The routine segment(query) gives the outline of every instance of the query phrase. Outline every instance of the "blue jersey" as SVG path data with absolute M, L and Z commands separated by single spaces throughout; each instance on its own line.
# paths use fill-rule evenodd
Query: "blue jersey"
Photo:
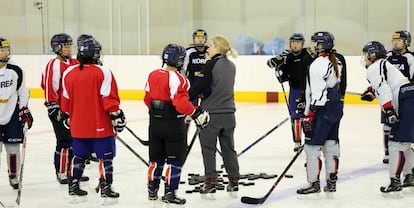
M 194 46 L 193 46 L 186 49 L 186 56 L 184 61 L 183 70 L 183 74 L 185 74 L 189 80 L 191 85 L 193 85 L 197 80 L 201 70 L 204 66 L 206 64 L 206 60 L 205 58 L 207 51 L 208 47 L 206 46 L 201 50 Z
M 394 52 L 389 52 L 387 55 L 387 60 L 393 65 L 400 71 L 403 72 L 401 73 L 411 81 L 409 82 L 413 82 L 414 80 L 414 75 L 413 77 L 414 71 L 414 58 L 413 53 L 407 50 L 404 54 L 400 55 L 398 55 Z

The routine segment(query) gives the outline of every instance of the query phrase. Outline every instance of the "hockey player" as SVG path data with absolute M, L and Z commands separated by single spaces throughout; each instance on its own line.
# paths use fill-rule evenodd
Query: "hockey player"
M 414 76 L 413 78 L 414 70 L 414 57 L 412 53 L 408 48 L 411 43 L 411 34 L 407 31 L 396 31 L 392 36 L 392 42 L 393 50 L 387 53 L 387 60 L 403 73 L 402 74 L 408 78 L 410 82 L 413 82 Z M 383 123 L 383 131 L 384 153 L 383 163 L 387 164 L 389 161 L 388 140 L 391 128 L 391 127 L 384 123 L 385 118 L 383 112 L 381 114 L 381 123 Z M 372 92 L 371 94 L 371 90 L 367 90 L 362 94 L 361 99 L 371 101 L 375 98 Z
M 194 32 L 192 36 L 193 38 L 193 45 L 190 47 L 186 49 L 186 55 L 184 60 L 184 64 L 182 68 L 182 73 L 186 75 L 189 80 L 191 85 L 195 85 L 194 84 L 198 79 L 201 70 L 204 66 L 206 62 L 206 55 L 208 48 L 207 44 L 206 46 L 207 40 L 207 34 L 205 30 L 199 29 Z M 199 104 L 197 99 L 193 99 L 195 100 L 192 100 L 193 105 L 197 105 Z
M 306 75 L 308 71 L 309 66 L 312 62 L 314 58 L 309 48 L 304 48 L 304 44 L 305 40 L 303 35 L 299 33 L 293 33 L 289 40 L 290 46 L 290 50 L 285 51 L 280 55 L 272 58 L 267 61 L 268 66 L 276 69 L 275 73 L 279 82 L 289 81 L 289 98 L 288 102 L 291 120 L 292 127 L 292 131 L 294 146 L 294 151 L 297 151 L 299 146 L 301 145 L 302 131 L 300 123 L 300 119 L 302 116 L 303 110 L 298 112 L 296 101 L 299 97 L 304 95 L 304 93 L 306 86 Z
M 64 113 L 63 116 L 64 123 L 68 123 L 73 140 L 73 152 L 74 156 L 71 160 L 71 165 L 69 173 L 69 196 L 86 196 L 87 192 L 79 188 L 79 182 L 85 167 L 85 159 L 88 158 L 92 151 L 96 152 L 97 157 L 100 161 L 99 169 L 102 179 L 99 186 L 101 197 L 115 199 L 119 197 L 119 193 L 112 191 L 113 175 L 113 170 L 112 161 L 115 156 L 115 141 L 114 132 L 121 132 L 127 123 L 123 111 L 119 108 L 120 102 L 116 81 L 110 69 L 104 66 L 97 65 L 101 50 L 101 46 L 99 42 L 94 39 L 89 39 L 82 42 L 78 50 L 78 56 L 80 64 L 71 66 L 64 72 L 62 79 L 62 88 L 63 88 L 61 108 Z M 95 107 L 92 109 L 86 108 L 91 105 Z
M 233 62 L 228 59 L 227 54 L 231 54 L 233 58 L 237 58 L 237 53 L 226 37 L 219 35 L 212 38 L 207 54 L 207 61 L 206 65 L 200 72 L 199 80 L 189 90 L 191 100 L 203 93 L 205 98 L 201 101 L 201 107 L 209 111 L 211 118 L 210 123 L 208 127 L 200 131 L 200 142 L 202 151 L 206 181 L 200 192 L 203 198 L 209 198 L 214 199 L 214 194 L 216 191 L 216 180 L 218 176 L 216 169 L 216 147 L 218 138 L 221 147 L 224 164 L 229 179 L 229 183 L 226 189 L 232 196 L 236 196 L 238 189 L 238 183 L 240 175 L 239 170 L 239 165 L 236 152 L 234 148 L 234 130 L 236 125 L 235 116 L 236 109 L 234 99 L 234 88 L 236 68 Z
M 338 133 L 340 120 L 343 114 L 343 105 L 342 96 L 340 91 L 341 64 L 333 51 L 334 43 L 334 36 L 329 32 L 316 32 L 311 38 L 314 43 L 314 49 L 317 54 L 317 57 L 310 66 L 307 80 L 306 95 L 306 106 L 302 123 L 305 136 L 305 142 L 304 149 L 306 156 L 307 179 L 310 184 L 309 187 L 298 189 L 297 194 L 302 195 L 311 194 L 320 192 L 320 182 L 319 175 L 321 170 L 322 162 L 320 159 L 320 153 L 322 150 L 325 160 L 325 166 L 327 183 L 323 190 L 328 193 L 336 191 L 336 186 L 339 158 L 339 140 Z
M 72 44 L 72 37 L 65 33 L 60 33 L 52 36 L 51 41 L 51 46 L 52 50 L 56 55 L 56 57 L 51 59 L 47 64 L 43 72 L 41 86 L 44 91 L 45 101 L 45 106 L 47 107 L 48 115 L 54 130 L 56 138 L 56 148 L 54 154 L 54 161 L 55 171 L 57 179 L 60 184 L 68 184 L 67 173 L 69 162 L 73 155 L 71 147 L 72 147 L 72 138 L 68 129 L 64 127 L 64 124 L 62 123 L 60 107 L 61 103 L 61 94 L 62 92 L 61 79 L 64 72 L 69 66 L 79 63 L 76 59 L 71 58 Z M 88 181 L 89 177 L 82 177 L 82 181 Z
M 414 137 L 414 111 L 412 107 L 414 104 L 414 83 L 410 82 L 398 69 L 386 60 L 386 51 L 383 45 L 379 42 L 375 41 L 371 41 L 364 46 L 363 50 L 364 66 L 367 70 L 366 77 L 371 87 L 371 92 L 377 97 L 385 116 L 385 124 L 391 127 L 388 144 L 389 148 L 389 176 L 391 181 L 389 186 L 380 187 L 380 191 L 386 195 L 391 194 L 401 196 L 402 187 L 410 187 L 414 186 L 414 151 L 413 147 Z M 403 171 L 405 178 L 402 186 L 400 176 Z
M 178 72 L 183 65 L 185 54 L 185 48 L 175 44 L 169 44 L 164 49 L 161 57 L 163 62 L 162 67 L 166 64 L 166 68 L 157 69 L 151 72 L 147 80 L 145 87 L 145 93 L 144 101 L 149 110 L 150 119 L 149 130 L 149 155 L 150 165 L 148 171 L 148 200 L 158 200 L 158 192 L 161 176 L 166 162 L 165 181 L 165 193 L 161 200 L 167 203 L 185 204 L 186 200 L 176 196 L 180 180 L 181 170 L 185 159 L 187 143 L 187 136 L 184 121 L 184 116 L 189 115 L 192 117 L 199 128 L 203 128 L 207 126 L 209 121 L 209 116 L 208 112 L 203 110 L 199 107 L 194 107 L 189 100 L 188 94 L 188 90 L 190 86 L 187 78 Z
M 19 66 L 9 62 L 10 52 L 10 45 L 8 40 L 0 36 L 0 116 L 0 153 L 4 144 L 7 154 L 7 158 L 9 181 L 10 185 L 15 189 L 18 189 L 19 185 L 19 180 L 18 180 L 20 164 L 20 145 L 23 141 L 24 136 L 23 129 L 24 123 L 27 123 L 28 128 L 31 128 L 33 120 L 31 113 L 27 106 L 29 98 L 29 91 L 25 84 L 25 79 L 23 71 Z

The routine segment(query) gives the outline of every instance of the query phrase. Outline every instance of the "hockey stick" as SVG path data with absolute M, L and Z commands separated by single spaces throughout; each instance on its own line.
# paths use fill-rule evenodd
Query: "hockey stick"
M 239 153 L 237 154 L 237 158 L 238 157 L 243 154 L 256 144 L 262 140 L 266 137 L 271 133 L 282 125 L 289 120 L 289 117 L 286 118 L 278 124 L 255 141 L 244 149 Z
M 353 92 L 347 91 L 344 93 L 352 95 L 356 95 L 360 96 L 363 94 L 361 93 Z
M 238 152 L 237 157 L 241 156 L 243 154 L 259 142 L 265 138 L 275 130 L 281 126 L 290 119 L 289 118 L 288 116 L 287 118 L 286 118 L 271 129 L 263 135 L 256 140 L 251 144 L 244 149 L 239 153 Z M 224 164 L 223 164 L 219 167 L 224 168 Z M 220 152 L 219 153 L 220 155 Z
M 284 177 L 285 175 L 292 165 L 296 160 L 303 150 L 303 146 L 304 145 L 300 146 L 297 152 L 288 165 L 284 170 L 270 189 L 266 194 L 266 195 L 260 198 L 256 198 L 244 196 L 241 198 L 241 202 L 243 203 L 250 204 L 263 204 L 273 191 L 278 184 Z
M 292 118 L 291 110 L 289 104 L 289 102 L 287 98 L 285 89 L 283 84 L 281 81 L 281 85 L 285 101 L 286 101 L 286 104 L 289 112 L 289 116 L 291 121 L 291 128 L 292 132 L 295 142 L 297 141 L 296 135 L 295 132 L 295 124 Z
M 116 138 L 126 147 L 137 157 L 148 167 L 149 167 L 149 163 L 145 160 L 134 150 L 122 139 L 117 135 L 116 134 Z
M 140 139 L 128 126 L 124 127 L 136 138 L 139 142 L 145 146 L 148 146 L 149 145 L 149 141 L 147 141 Z
M 186 153 L 184 161 L 186 161 L 187 158 L 189 154 L 196 139 L 200 132 L 200 128 L 197 128 L 193 136 L 189 146 L 186 148 Z
M 19 207 L 20 204 L 21 195 L 22 189 L 23 173 L 25 158 L 26 151 L 27 137 L 28 126 L 27 121 L 24 126 L 23 131 L 24 136 L 22 146 L 22 153 L 19 177 L 19 184 L 17 193 L 16 202 Z

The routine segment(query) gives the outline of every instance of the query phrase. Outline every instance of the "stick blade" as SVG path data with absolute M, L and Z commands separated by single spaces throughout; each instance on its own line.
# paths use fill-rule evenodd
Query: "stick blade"
M 254 198 L 250 197 L 244 196 L 241 198 L 241 202 L 247 204 L 261 204 L 265 201 L 261 198 Z

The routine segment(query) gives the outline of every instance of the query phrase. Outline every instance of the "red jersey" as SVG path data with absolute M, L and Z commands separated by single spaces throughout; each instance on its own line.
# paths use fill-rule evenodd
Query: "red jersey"
M 177 112 L 187 115 L 191 115 L 195 110 L 195 108 L 189 100 L 188 89 L 189 91 L 190 85 L 188 79 L 178 72 L 176 71 L 170 71 L 163 69 L 157 69 L 150 73 L 145 88 L 146 93 L 144 99 L 144 101 L 148 108 L 150 107 L 150 102 L 153 100 L 160 100 L 166 102 L 171 102 L 175 107 Z
M 45 101 L 45 103 L 52 102 L 57 102 L 60 106 L 61 100 L 62 86 L 61 82 L 63 73 L 69 66 L 74 65 L 79 63 L 77 59 L 75 59 L 71 58 L 65 61 L 62 61 L 56 58 L 54 58 L 50 60 L 46 66 L 45 70 L 43 71 L 42 76 L 41 86 L 44 91 Z
M 120 103 L 116 81 L 110 69 L 104 66 L 100 66 L 95 64 L 85 64 L 81 71 L 79 65 L 70 66 L 63 75 L 62 82 L 62 86 L 63 88 L 61 110 L 69 114 L 70 116 L 70 125 L 71 135 L 76 138 L 102 138 L 114 135 L 112 123 L 109 113 L 118 111 Z

